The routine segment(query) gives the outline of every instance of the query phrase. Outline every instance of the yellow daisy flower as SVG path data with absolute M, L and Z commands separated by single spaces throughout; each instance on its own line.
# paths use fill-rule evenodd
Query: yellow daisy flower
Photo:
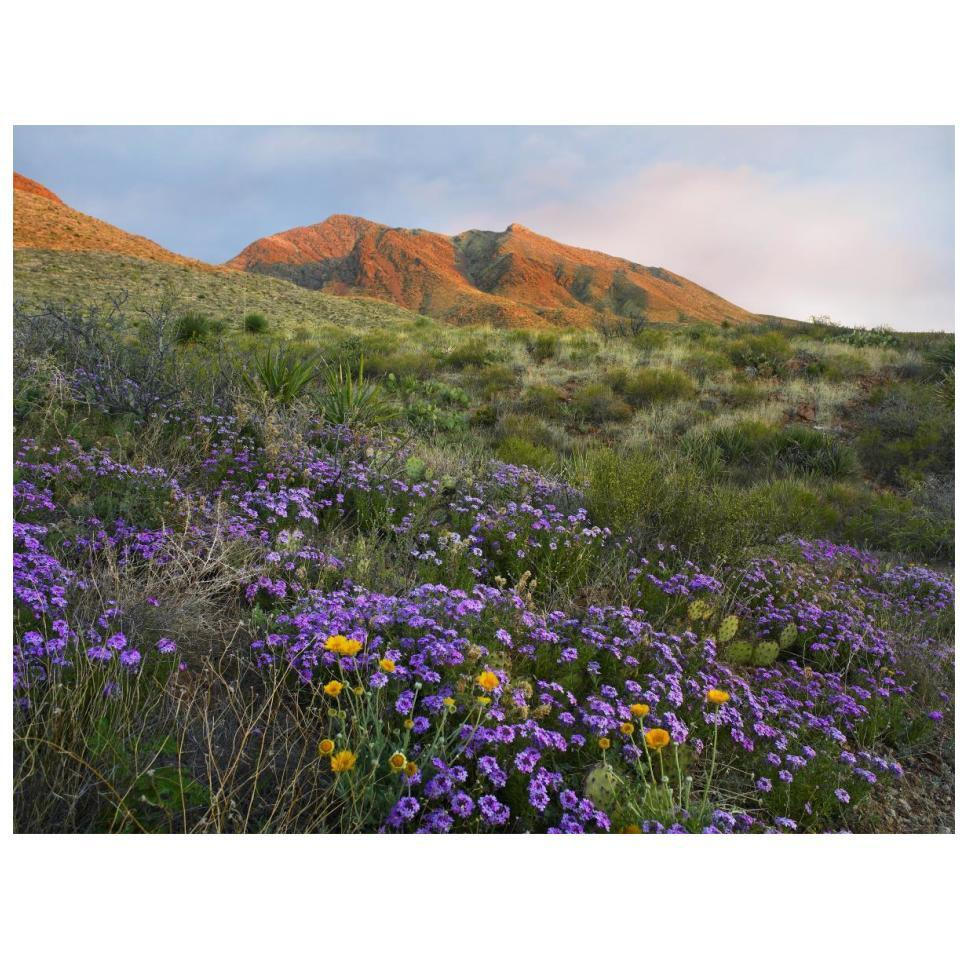
M 343 750 L 331 756 L 331 768 L 333 772 L 337 774 L 349 772 L 355 766 L 358 756 L 349 750 Z

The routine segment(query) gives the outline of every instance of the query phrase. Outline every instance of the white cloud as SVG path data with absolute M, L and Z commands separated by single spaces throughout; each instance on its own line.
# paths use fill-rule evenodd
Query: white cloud
M 558 240 L 630 258 L 641 263 L 666 267 L 753 311 L 803 318 L 813 313 L 828 313 L 839 323 L 872 326 L 884 323 L 904 329 L 953 328 L 953 262 L 944 248 L 925 239 L 923 222 L 916 217 L 914 199 L 888 185 L 802 182 L 744 167 L 726 170 L 709 166 L 658 164 L 604 188 L 582 193 L 573 201 L 539 206 L 515 213 L 512 217 Z

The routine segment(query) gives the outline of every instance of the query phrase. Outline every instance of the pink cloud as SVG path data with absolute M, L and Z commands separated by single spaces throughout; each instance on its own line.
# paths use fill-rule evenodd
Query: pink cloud
M 888 187 L 800 182 L 745 167 L 734 169 L 660 163 L 602 189 L 581 194 L 575 202 L 534 207 L 517 217 L 533 229 L 563 241 L 671 269 L 751 310 L 802 318 L 814 313 L 828 313 L 839 323 L 869 326 L 884 324 L 906 329 L 953 328 L 953 262 L 945 251 L 926 241 L 909 200 Z

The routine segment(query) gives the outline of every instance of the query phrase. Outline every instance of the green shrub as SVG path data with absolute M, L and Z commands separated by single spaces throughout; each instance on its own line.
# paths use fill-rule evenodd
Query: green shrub
M 853 449 L 831 434 L 801 425 L 791 425 L 779 428 L 754 420 L 743 420 L 688 438 L 684 448 L 707 470 L 721 465 L 741 471 L 750 471 L 753 476 L 762 475 L 774 470 L 836 478 L 851 476 L 858 471 L 858 459 Z
M 289 404 L 301 396 L 318 375 L 317 363 L 311 357 L 299 357 L 285 347 L 275 347 L 269 349 L 254 360 L 254 377 L 248 380 L 253 389 L 264 392 L 271 398 L 281 404 Z
M 200 342 L 207 338 L 210 331 L 210 320 L 206 315 L 195 312 L 188 312 L 183 315 L 176 324 L 175 335 L 178 342 L 183 344 Z
M 474 367 L 484 367 L 495 362 L 497 356 L 483 340 L 474 338 L 458 344 L 441 357 L 445 365 L 455 370 Z
M 511 435 L 504 438 L 498 445 L 495 452 L 497 458 L 508 463 L 529 466 L 539 470 L 552 469 L 556 463 L 556 457 L 551 449 L 533 443 L 526 438 Z
M 471 384 L 476 388 L 485 399 L 493 398 L 515 392 L 519 377 L 518 372 L 513 368 L 505 364 L 493 364 L 475 370 L 470 379 Z
M 801 425 L 789 425 L 781 430 L 774 438 L 774 457 L 776 465 L 782 469 L 834 478 L 851 476 L 857 473 L 859 466 L 857 456 L 853 450 L 833 435 Z
M 902 383 L 878 388 L 869 400 L 871 404 L 859 411 L 858 422 L 857 450 L 866 469 L 873 478 L 884 483 L 905 485 L 928 474 L 948 474 L 953 470 L 954 454 L 953 414 L 944 407 L 935 384 Z
M 382 398 L 379 387 L 365 378 L 363 357 L 356 376 L 345 366 L 339 364 L 336 370 L 329 369 L 324 376 L 324 391 L 320 399 L 320 408 L 327 422 L 335 425 L 372 427 L 382 423 L 391 418 L 394 412 L 392 406 Z
M 693 397 L 696 393 L 696 388 L 690 377 L 682 371 L 669 368 L 644 368 L 633 371 L 618 369 L 610 372 L 606 379 L 612 390 L 628 404 L 636 408 L 650 404 L 665 403 L 673 400 Z
M 577 416 L 589 423 L 597 424 L 613 421 L 622 421 L 630 419 L 632 411 L 629 405 L 614 395 L 610 386 L 606 384 L 594 383 L 585 385 L 578 389 L 572 398 L 571 405 Z
M 542 416 L 557 417 L 562 414 L 562 406 L 565 401 L 563 391 L 551 384 L 535 384 L 527 387 L 521 401 L 523 407 L 531 412 Z
M 256 334 L 264 333 L 267 329 L 268 324 L 265 316 L 260 313 L 253 312 L 246 315 L 243 323 L 244 329 L 247 333 Z
M 560 340 L 558 334 L 551 332 L 542 332 L 533 337 L 527 344 L 528 351 L 533 359 L 537 362 L 543 362 L 557 356 Z
M 499 437 L 504 438 L 513 437 L 520 438 L 534 445 L 542 447 L 552 447 L 554 443 L 553 435 L 547 425 L 536 417 L 529 415 L 508 414 L 501 419 L 497 426 L 497 433 Z

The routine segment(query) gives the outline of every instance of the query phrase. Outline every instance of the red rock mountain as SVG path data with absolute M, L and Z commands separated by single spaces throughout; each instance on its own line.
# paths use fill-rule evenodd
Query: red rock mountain
M 141 236 L 135 235 L 69 207 L 45 186 L 14 172 L 14 248 L 26 248 L 83 252 L 102 252 L 119 254 L 149 260 L 214 269 L 200 262 L 176 254 Z
M 515 223 L 502 232 L 472 230 L 453 236 L 416 229 L 391 228 L 356 217 L 337 215 L 312 226 L 296 228 L 253 242 L 225 266 L 286 278 L 306 287 L 337 293 L 360 293 L 390 301 L 413 310 L 456 323 L 487 322 L 498 326 L 589 325 L 604 319 L 625 320 L 642 317 L 659 322 L 696 321 L 742 323 L 756 322 L 762 318 L 663 268 L 642 266 L 622 258 L 564 245 Z
M 642 266 L 622 258 L 561 244 L 515 223 L 502 232 L 471 230 L 452 236 L 423 230 L 392 228 L 356 217 L 336 215 L 314 226 L 297 228 L 256 241 L 221 268 L 178 255 L 149 240 L 77 211 L 40 183 L 14 173 L 14 248 L 108 253 L 210 270 L 243 270 L 274 276 L 335 294 L 372 296 L 452 323 L 488 323 L 498 326 L 589 325 L 646 318 L 656 322 L 752 323 L 764 319 L 663 268 Z

